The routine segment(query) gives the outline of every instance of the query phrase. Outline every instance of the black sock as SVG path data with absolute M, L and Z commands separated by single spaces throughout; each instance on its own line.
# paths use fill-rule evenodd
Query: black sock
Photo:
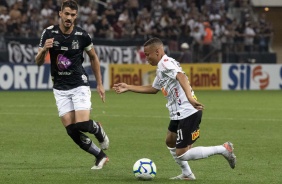
M 77 121 L 76 126 L 78 129 L 79 130 L 83 132 L 89 132 L 87 133 L 97 134 L 99 131 L 99 125 L 95 122 L 93 120 L 89 120 L 87 121 L 82 122 L 78 122 Z
M 102 132 L 99 124 L 92 120 L 87 121 L 81 122 L 76 123 L 77 128 L 81 131 L 84 132 L 86 132 L 94 134 L 97 139 L 99 142 L 103 142 L 104 140 L 104 136 Z
M 86 135 L 81 132 L 76 128 L 76 124 L 72 124 L 66 127 L 66 129 L 68 134 L 79 147 L 85 151 L 95 156 L 96 157 L 98 157 L 102 150 L 94 144 L 90 138 Z

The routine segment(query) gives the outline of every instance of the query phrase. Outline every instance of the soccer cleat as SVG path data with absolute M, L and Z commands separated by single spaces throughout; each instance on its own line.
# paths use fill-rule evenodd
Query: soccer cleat
M 106 150 L 108 149 L 109 145 L 109 139 L 102 127 L 101 123 L 98 122 L 99 128 L 100 128 L 100 132 L 103 138 L 103 142 L 99 142 L 99 143 L 101 147 L 101 149 Z
M 228 162 L 231 168 L 234 169 L 236 164 L 236 157 L 233 151 L 234 150 L 233 145 L 231 142 L 227 142 L 222 145 L 226 148 L 224 149 L 226 149 L 222 154 Z
M 109 161 L 109 158 L 106 156 L 98 159 L 97 157 L 95 164 L 91 169 L 93 170 L 97 170 L 102 169 L 105 164 Z
M 181 174 L 175 177 L 169 178 L 172 180 L 196 180 L 196 178 L 192 172 L 191 174 L 187 176 L 183 174 Z

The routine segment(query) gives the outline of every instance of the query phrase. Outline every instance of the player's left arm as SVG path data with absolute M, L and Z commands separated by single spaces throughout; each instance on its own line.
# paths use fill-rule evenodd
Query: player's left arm
M 96 79 L 97 85 L 97 91 L 99 94 L 103 102 L 105 102 L 105 90 L 103 86 L 101 73 L 100 68 L 100 62 L 98 57 L 93 47 L 93 45 L 91 45 L 91 49 L 90 50 L 86 50 L 87 55 L 89 56 L 92 69 L 93 72 Z
M 204 105 L 199 102 L 194 98 L 193 97 L 192 92 L 190 91 L 192 91 L 189 80 L 188 80 L 186 75 L 184 73 L 180 72 L 178 72 L 176 76 L 176 78 L 179 82 L 185 93 L 187 98 L 193 107 L 198 110 L 203 110 L 204 106 Z

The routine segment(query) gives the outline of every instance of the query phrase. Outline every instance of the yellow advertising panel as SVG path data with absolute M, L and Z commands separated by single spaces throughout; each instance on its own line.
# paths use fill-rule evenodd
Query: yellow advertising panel
M 109 72 L 110 88 L 116 83 L 124 82 L 128 84 L 137 85 L 145 85 L 152 84 L 156 74 L 155 70 L 156 66 L 147 65 L 129 64 L 109 64 Z M 182 69 L 183 69 L 189 78 L 190 83 L 194 90 L 221 90 L 221 64 L 181 64 Z
M 194 91 L 195 90 L 221 90 L 221 64 L 181 64 L 182 69 L 183 69 L 189 78 L 190 83 Z
M 135 85 L 145 85 L 152 84 L 155 77 L 155 72 L 156 66 L 147 65 L 129 64 L 110 64 L 109 67 L 110 88 L 116 83 L 124 82 L 128 84 Z

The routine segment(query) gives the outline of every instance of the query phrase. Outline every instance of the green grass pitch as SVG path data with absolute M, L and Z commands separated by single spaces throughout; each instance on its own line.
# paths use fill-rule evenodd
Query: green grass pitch
M 156 95 L 148 95 L 132 93 L 116 94 L 112 91 L 106 92 L 106 103 L 102 103 L 95 91 L 92 92 L 93 111 L 90 118 L 101 121 L 110 139 L 110 148 L 106 151 L 111 161 L 101 170 L 96 171 L 90 170 L 94 163 L 94 157 L 79 149 L 67 135 L 58 117 L 54 98 L 52 91 L 28 92 L 5 92 L 1 91 L 0 99 L 0 184 L 7 184 L 126 184 L 157 183 L 161 184 L 170 183 L 182 183 L 186 181 L 172 181 L 167 178 L 180 174 L 180 170 L 169 153 L 164 142 L 169 120 L 167 110 L 165 106 L 166 100 L 160 93 Z M 234 143 L 237 165 L 233 171 L 227 162 L 222 156 L 218 155 L 205 159 L 189 162 L 197 180 L 191 183 L 208 184 L 282 184 L 282 103 L 281 91 L 195 91 L 199 101 L 205 104 L 205 108 L 201 125 L 201 137 L 193 146 L 206 146 L 223 144 L 226 140 Z M 157 175 L 154 180 L 148 182 L 138 181 L 133 177 L 132 168 L 135 161 L 143 157 L 151 158 L 157 166 Z M 90 135 L 96 143 L 95 139 Z

